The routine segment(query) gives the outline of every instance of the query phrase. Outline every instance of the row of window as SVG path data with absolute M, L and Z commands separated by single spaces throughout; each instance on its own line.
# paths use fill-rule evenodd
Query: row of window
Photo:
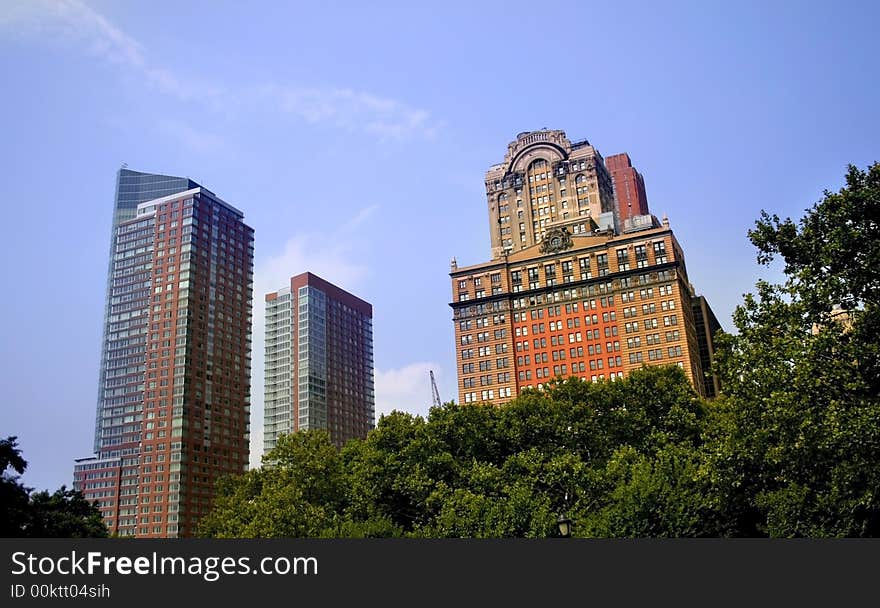
M 464 402 L 469 403 L 483 401 L 489 401 L 495 399 L 496 393 L 495 389 L 482 390 L 479 394 L 476 392 L 468 392 L 464 393 Z M 498 398 L 512 397 L 512 388 L 508 387 L 502 387 L 497 390 Z
M 648 355 L 648 360 L 653 361 L 658 361 L 663 359 L 664 355 L 663 349 L 651 349 L 647 351 Z M 669 358 L 680 357 L 683 353 L 683 348 L 679 345 L 666 348 L 666 354 Z M 629 353 L 629 360 L 630 364 L 636 364 L 644 361 L 644 356 L 642 351 Z
M 476 363 L 472 362 L 462 363 L 462 373 L 465 374 L 473 373 L 478 369 L 481 371 L 490 371 L 492 368 L 492 360 L 484 360 Z M 496 369 L 503 369 L 509 367 L 509 358 L 505 357 L 495 359 L 495 365 Z
M 508 352 L 508 343 L 502 343 L 500 344 L 496 344 L 492 347 L 488 346 L 480 347 L 476 352 L 477 356 L 481 357 L 490 355 L 493 350 L 495 354 L 502 354 Z M 462 349 L 461 354 L 461 359 L 470 359 L 475 357 L 475 350 L 472 348 L 467 349 Z
M 659 333 L 645 334 L 645 343 L 648 345 L 661 344 L 661 337 Z M 629 349 L 640 348 L 642 343 L 642 338 L 638 336 L 627 338 L 627 346 Z M 680 334 L 679 330 L 665 332 L 665 338 L 666 342 L 674 342 L 680 340 Z
M 489 327 L 489 317 L 479 317 L 475 319 L 467 319 L 459 321 L 459 329 L 462 331 L 467 331 L 473 329 L 475 325 L 477 328 Z M 492 316 L 492 325 L 504 324 L 506 321 L 506 314 L 496 314 Z
M 491 334 L 492 338 L 497 340 L 507 338 L 507 329 L 496 329 Z M 462 334 L 460 337 L 460 343 L 463 345 L 471 344 L 474 340 L 474 334 Z M 476 335 L 476 342 L 486 342 L 490 340 L 490 332 L 478 332 Z

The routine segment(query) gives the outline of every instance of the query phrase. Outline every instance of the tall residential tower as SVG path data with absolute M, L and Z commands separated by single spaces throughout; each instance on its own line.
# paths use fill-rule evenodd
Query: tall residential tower
M 264 451 L 272 450 L 280 435 L 306 429 L 328 429 L 332 441 L 339 447 L 351 438 L 363 438 L 374 425 L 374 388 L 372 334 L 372 306 L 366 302 L 307 271 L 290 279 L 290 286 L 266 295 L 266 323 Z
M 95 456 L 76 461 L 73 485 L 98 504 L 109 530 L 122 536 L 157 537 L 192 536 L 199 519 L 210 506 L 217 477 L 246 470 L 248 460 L 253 231 L 243 223 L 243 214 L 204 188 L 179 178 L 122 171 L 118 182 L 107 305 L 100 371 L 101 381 L 95 435 Z M 162 192 L 141 186 L 161 183 L 176 192 L 134 204 L 139 199 Z M 129 176 L 138 178 L 131 188 L 124 187 Z M 127 195 L 134 207 L 122 203 Z

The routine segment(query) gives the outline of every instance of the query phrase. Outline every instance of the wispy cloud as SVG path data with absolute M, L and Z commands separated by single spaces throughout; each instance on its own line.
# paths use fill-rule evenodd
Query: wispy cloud
M 89 53 L 104 60 L 127 67 L 144 68 L 145 63 L 142 46 L 135 40 L 127 35 L 103 16 L 78 0 L 7 0 L 0 7 L 0 25 L 13 27 L 24 33 L 32 32 L 42 35 L 51 34 L 53 39 L 62 37 L 68 41 L 79 44 Z
M 310 124 L 330 124 L 338 128 L 349 130 L 361 130 L 384 139 L 401 139 L 416 134 L 429 138 L 436 136 L 439 125 L 435 124 L 427 111 L 411 107 L 399 101 L 374 95 L 366 92 L 340 88 L 333 89 L 301 87 L 285 85 L 266 85 L 256 89 L 264 98 L 274 100 L 282 112 L 298 117 Z
M 153 90 L 182 102 L 198 101 L 220 113 L 236 116 L 242 108 L 260 113 L 272 112 L 311 124 L 367 133 L 383 140 L 401 140 L 415 137 L 431 139 L 438 133 L 440 125 L 426 110 L 411 106 L 401 101 L 362 91 L 345 88 L 312 87 L 294 83 L 238 83 L 225 87 L 189 76 L 184 77 L 165 67 L 151 64 L 144 46 L 104 16 L 80 0 L 8 0 L 0 6 L 0 27 L 10 32 L 31 31 L 43 39 L 61 40 L 100 60 L 141 74 L 145 83 Z

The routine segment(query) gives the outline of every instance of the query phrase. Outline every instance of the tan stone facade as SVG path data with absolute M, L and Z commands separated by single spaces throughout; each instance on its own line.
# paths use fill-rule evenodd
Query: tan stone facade
M 492 259 L 498 259 L 505 254 L 526 249 L 541 241 L 542 235 L 550 225 L 567 226 L 571 234 L 584 234 L 590 231 L 590 220 L 597 223 L 602 213 L 613 211 L 614 199 L 612 182 L 601 155 L 586 141 L 571 143 L 562 131 L 540 131 L 520 134 L 509 146 L 503 163 L 491 167 L 486 175 L 485 182 L 489 212 Z
M 504 164 L 491 167 L 486 181 L 492 242 L 492 261 L 460 268 L 453 260 L 451 272 L 458 376 L 459 402 L 506 402 L 525 388 L 540 388 L 552 378 L 572 376 L 591 381 L 619 378 L 644 365 L 679 364 L 700 394 L 705 394 L 704 372 L 692 304 L 695 295 L 687 276 L 682 250 L 667 221 L 633 232 L 617 235 L 611 226 L 601 230 L 594 219 L 614 208 L 608 175 L 599 152 L 584 142 L 572 145 L 560 130 L 521 134 L 510 146 Z M 517 228 L 513 248 L 506 244 L 511 236 L 503 229 L 512 222 Z M 535 188 L 549 184 L 552 191 Z

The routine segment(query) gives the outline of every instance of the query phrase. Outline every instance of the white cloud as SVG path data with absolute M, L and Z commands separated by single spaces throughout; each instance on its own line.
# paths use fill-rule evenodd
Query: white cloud
M 384 140 L 399 140 L 412 137 L 433 138 L 439 129 L 427 111 L 410 106 L 400 101 L 346 88 L 309 87 L 287 83 L 275 83 L 262 85 L 237 83 L 225 89 L 191 77 L 183 77 L 164 67 L 149 64 L 144 46 L 98 12 L 79 0 L 10 0 L 0 8 L 0 27 L 15 32 L 30 30 L 40 38 L 65 41 L 104 61 L 138 73 L 152 89 L 183 102 L 195 101 L 227 116 L 272 112 L 297 118 L 309 124 L 320 124 L 351 131 L 361 131 Z
M 338 88 L 313 88 L 284 85 L 268 85 L 256 89 L 265 98 L 275 100 L 282 112 L 296 116 L 311 124 L 328 123 L 342 129 L 351 130 L 361 129 L 382 139 L 402 139 L 416 134 L 429 139 L 437 133 L 438 125 L 434 125 L 427 111 L 412 107 L 393 99 L 383 98 L 367 92 Z
M 442 367 L 436 363 L 426 362 L 416 362 L 400 368 L 375 371 L 376 407 L 376 422 L 381 415 L 397 410 L 425 416 L 433 403 L 429 372 L 433 369 L 438 386 L 442 386 L 443 372 Z M 445 395 L 439 388 L 442 403 L 452 400 L 454 396 Z
M 0 25 L 9 26 L 20 32 L 26 33 L 31 32 L 41 36 L 62 37 L 68 41 L 82 45 L 87 52 L 104 60 L 131 68 L 144 68 L 145 62 L 141 45 L 110 22 L 102 15 L 78 0 L 7 0 L 0 8 Z
M 372 205 L 355 214 L 354 218 L 331 234 L 315 233 L 301 233 L 289 239 L 282 250 L 259 263 L 255 268 L 254 276 L 252 342 L 251 413 L 250 463 L 252 468 L 259 466 L 263 451 L 264 379 L 263 374 L 265 338 L 264 332 L 265 310 L 265 295 L 289 285 L 290 277 L 308 271 L 348 291 L 357 292 L 369 275 L 369 269 L 361 262 L 362 256 L 357 255 L 358 240 L 353 238 L 337 238 L 338 234 L 357 224 L 363 223 L 379 207 Z

